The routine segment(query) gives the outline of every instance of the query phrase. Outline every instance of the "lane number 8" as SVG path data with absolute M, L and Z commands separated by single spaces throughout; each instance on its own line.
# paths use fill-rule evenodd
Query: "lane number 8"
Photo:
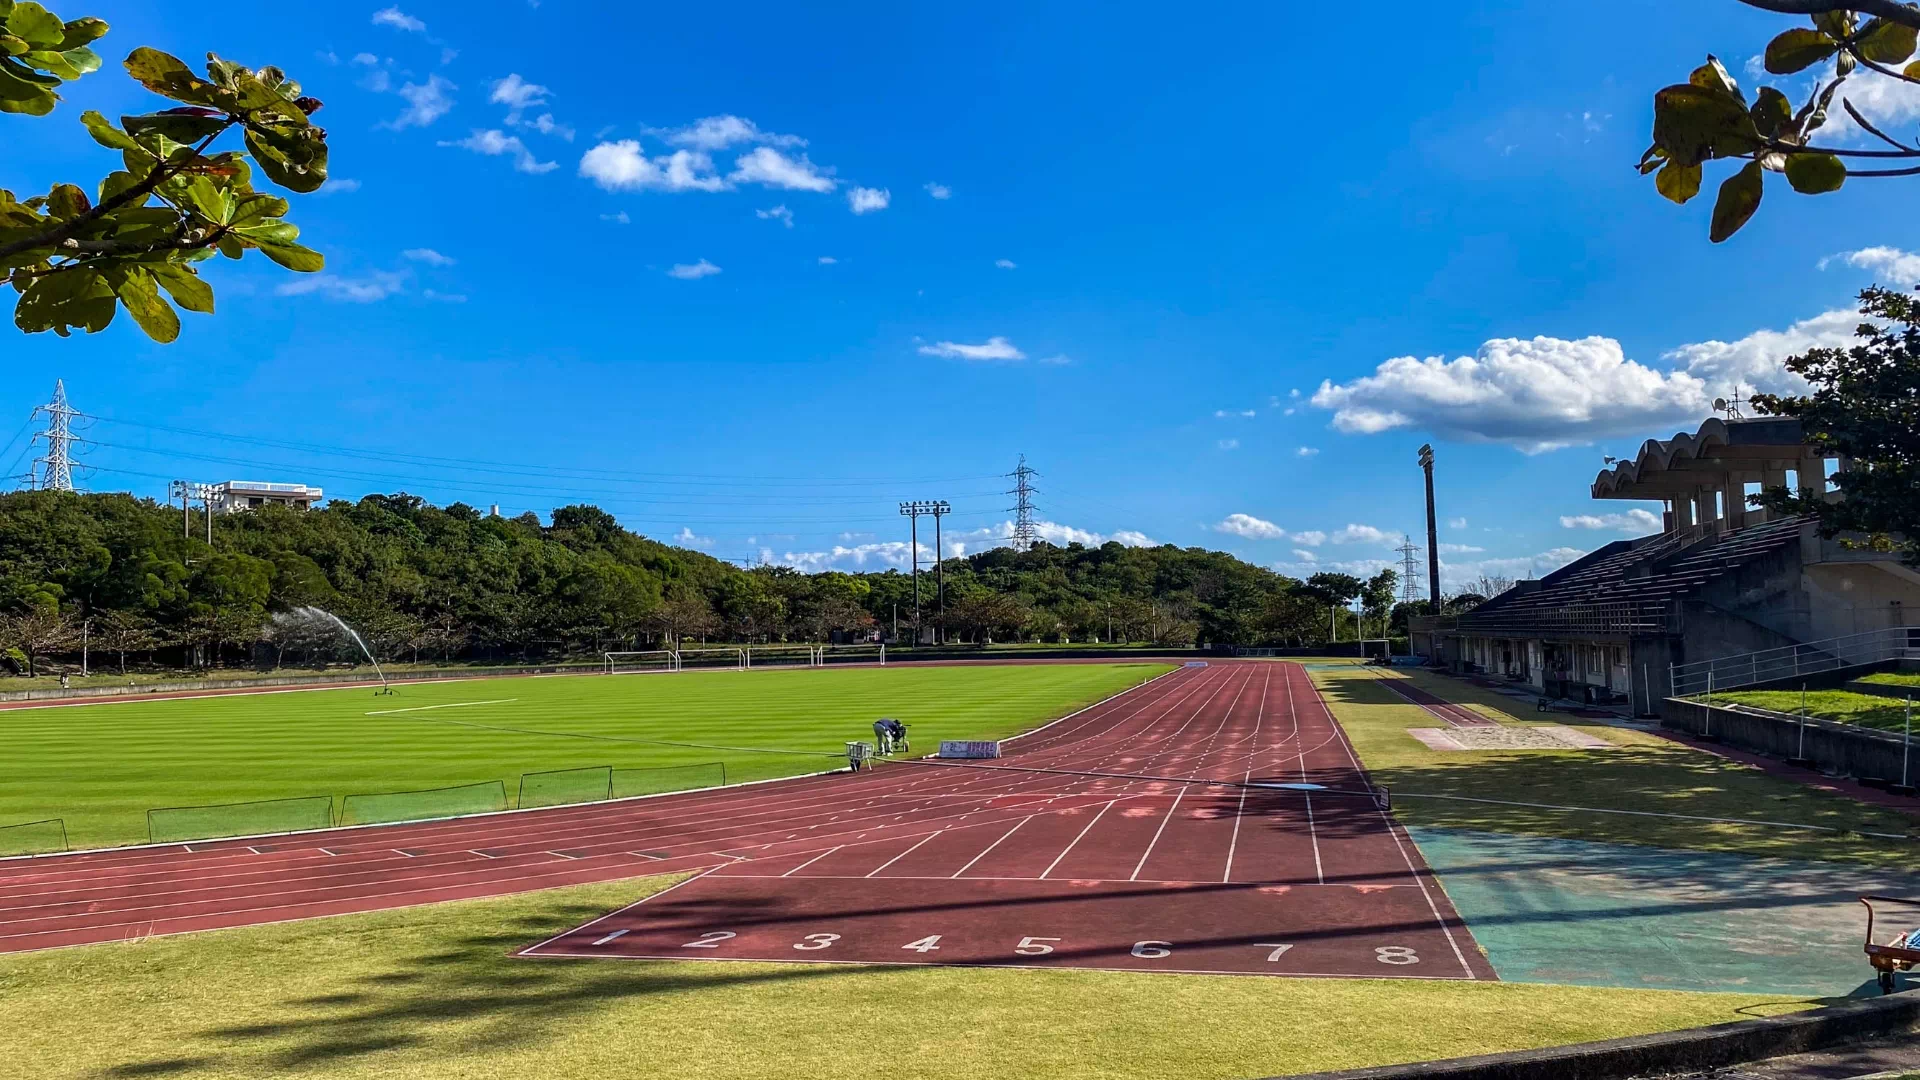
M 1412 948 L 1397 946 L 1375 948 L 1377 962 L 1395 965 L 1411 965 L 1419 962 L 1416 952 Z

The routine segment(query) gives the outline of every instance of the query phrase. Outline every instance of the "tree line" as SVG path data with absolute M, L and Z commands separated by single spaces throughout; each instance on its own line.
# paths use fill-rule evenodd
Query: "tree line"
M 92 668 L 317 662 L 347 658 L 345 641 L 316 642 L 311 630 L 275 614 L 317 606 L 353 624 L 382 661 L 530 661 L 696 642 L 766 643 L 872 639 L 914 641 L 915 585 L 909 572 L 805 573 L 783 566 L 741 567 L 639 535 L 590 504 L 560 507 L 549 516 L 492 517 L 459 502 L 441 508 L 409 494 L 374 494 L 305 511 L 273 506 L 214 517 L 209 543 L 202 518 L 185 530 L 180 510 L 127 494 L 21 491 L 0 495 L 0 655 L 20 674 L 42 673 L 49 658 L 86 658 Z M 930 568 L 918 583 L 922 633 L 951 642 L 1071 642 L 1309 646 L 1406 623 L 1391 569 L 1368 579 L 1328 572 L 1300 580 L 1203 548 L 1107 545 L 996 549 L 943 561 L 944 613 Z

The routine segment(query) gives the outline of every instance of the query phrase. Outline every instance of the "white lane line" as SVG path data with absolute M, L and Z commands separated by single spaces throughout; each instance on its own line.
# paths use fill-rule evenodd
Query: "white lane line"
M 1115 799 L 1105 804 L 1096 816 L 1062 851 L 1038 877 L 1045 879 L 1048 875 L 1066 856 L 1077 844 L 1119 800 Z
M 1263 687 L 1257 710 L 1255 727 L 1250 739 L 1253 743 L 1253 748 L 1248 754 L 1246 771 L 1243 777 L 1243 785 L 1250 785 L 1251 773 L 1259 753 L 1258 735 L 1264 718 L 1264 705 L 1270 685 L 1270 667 L 1263 675 Z M 1242 819 L 1245 813 L 1245 804 L 1248 787 L 1243 786 L 1240 792 L 1232 836 L 1222 879 L 1223 883 L 1230 882 L 1233 862 L 1237 849 L 1237 841 Z
M 389 850 L 392 850 L 396 853 L 408 858 L 415 858 L 416 856 L 409 852 L 395 848 Z
M 619 929 L 612 932 L 592 942 L 592 945 L 599 946 L 607 944 L 628 933 L 628 929 Z
M 412 712 L 507 703 L 516 702 L 518 698 L 510 698 L 431 705 L 371 711 L 363 713 L 367 716 L 389 715 Z
M 1325 883 L 1323 864 L 1311 800 L 1311 793 L 1302 792 L 1314 857 L 1317 880 L 1321 884 Z M 1293 685 L 1293 680 L 1290 676 L 1287 681 L 1289 710 L 1293 714 L 1296 731 L 1298 728 L 1298 717 Z M 1303 738 L 1298 748 L 1298 759 L 1302 784 L 1309 781 L 1304 756 L 1305 751 Z M 1337 724 L 1332 718 L 1329 710 L 1328 720 Z
M 842 849 L 843 844 L 829 849 L 784 873 L 780 877 L 789 877 L 801 870 Z
M 864 876 L 868 878 L 872 878 L 898 861 L 940 835 L 946 830 L 942 828 L 920 840 L 910 847 L 895 856 Z
M 1136 880 L 1166 827 L 1167 823 L 1171 821 L 1185 792 L 1184 787 L 1176 797 L 1175 801 L 1171 805 L 1167 813 L 1128 880 Z
M 499 856 L 490 855 L 483 851 L 476 849 L 469 849 L 469 853 L 488 859 L 493 859 Z
M 1010 829 L 952 875 L 951 878 L 957 879 L 968 870 L 1034 817 L 1038 814 L 1024 817 Z

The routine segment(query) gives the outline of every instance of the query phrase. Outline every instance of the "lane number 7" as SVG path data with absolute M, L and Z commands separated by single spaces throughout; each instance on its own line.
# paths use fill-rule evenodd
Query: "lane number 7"
M 1259 943 L 1255 943 L 1256 947 L 1263 948 L 1268 948 L 1272 950 L 1266 958 L 1267 962 L 1277 962 L 1285 954 L 1295 946 L 1291 944 Z

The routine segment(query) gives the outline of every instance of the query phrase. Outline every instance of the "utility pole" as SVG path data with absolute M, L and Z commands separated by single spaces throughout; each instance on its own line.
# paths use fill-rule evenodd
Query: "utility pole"
M 34 459 L 38 480 L 29 479 L 29 486 L 45 490 L 73 492 L 74 488 L 72 476 L 72 453 L 76 440 L 72 430 L 72 420 L 81 415 L 69 405 L 62 380 L 57 380 L 53 398 L 48 404 L 37 406 L 33 411 L 33 417 L 46 416 L 47 422 L 46 430 L 33 434 L 33 441 L 46 443 L 46 453 Z
M 1424 471 L 1427 520 L 1429 583 L 1431 615 L 1441 615 L 1441 598 L 1436 515 L 1433 478 L 1434 454 L 1431 444 L 1424 444 L 1418 450 L 1418 461 Z
M 1011 473 L 1006 475 L 1014 479 L 1015 485 L 1007 494 L 1015 496 L 1016 504 L 1008 510 L 1015 514 L 1012 538 L 1012 545 L 1016 551 L 1024 552 L 1029 550 L 1038 537 L 1034 519 L 1036 509 L 1031 497 L 1039 491 L 1031 485 L 1031 479 L 1039 474 L 1026 464 L 1024 454 L 1020 454 L 1017 468 Z

